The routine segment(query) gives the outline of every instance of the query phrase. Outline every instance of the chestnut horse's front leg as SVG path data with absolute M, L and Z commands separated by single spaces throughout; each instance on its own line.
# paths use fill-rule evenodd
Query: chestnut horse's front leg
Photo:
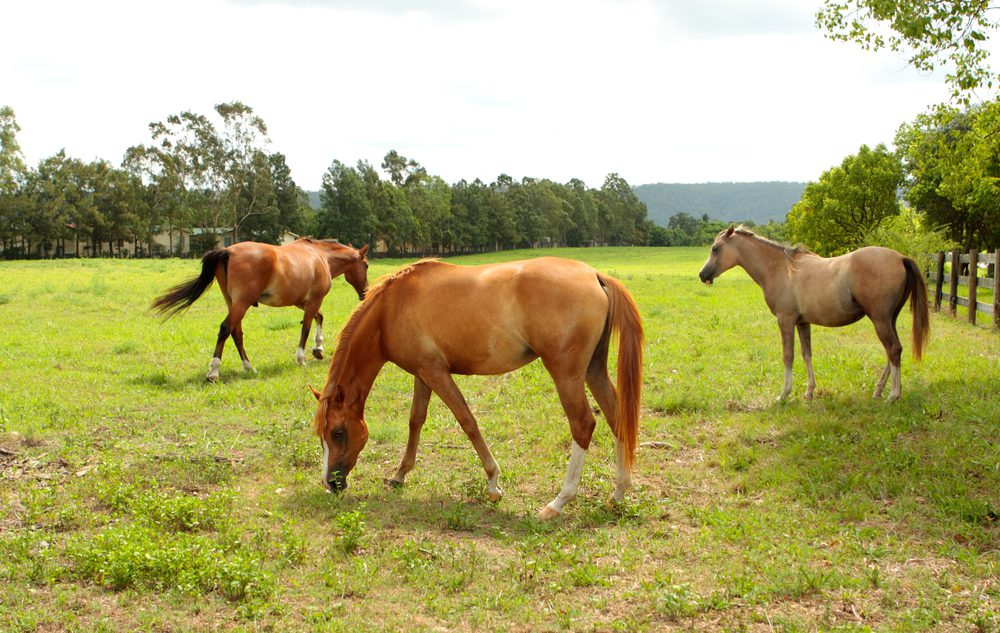
M 794 341 L 795 327 L 797 320 L 797 316 L 778 316 L 778 323 L 781 335 L 783 351 L 784 379 L 784 385 L 777 401 L 782 402 L 786 400 L 792 389 L 792 372 L 794 356 Z
M 391 486 L 403 486 L 406 475 L 414 468 L 416 455 L 420 434 L 427 415 L 427 411 L 431 393 L 430 388 L 418 377 L 414 375 L 414 391 L 409 421 L 409 435 L 406 449 L 400 465 L 393 477 L 386 482 Z
M 420 372 L 419 377 L 433 392 L 437 394 L 453 414 L 466 434 L 476 451 L 484 468 L 487 478 L 489 499 L 494 502 L 499 501 L 502 497 L 503 493 L 498 484 L 500 472 L 498 465 L 480 432 L 477 422 L 461 392 L 447 369 L 429 369 Z

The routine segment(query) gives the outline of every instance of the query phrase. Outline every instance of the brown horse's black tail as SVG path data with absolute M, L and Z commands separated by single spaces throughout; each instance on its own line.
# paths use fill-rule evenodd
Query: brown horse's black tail
M 907 292 L 910 296 L 910 307 L 913 319 L 912 336 L 912 353 L 915 360 L 919 361 L 927 344 L 930 334 L 929 313 L 927 291 L 923 275 L 918 264 L 912 259 L 903 257 L 907 276 Z
M 213 282 L 218 266 L 226 267 L 229 257 L 229 251 L 225 249 L 215 249 L 205 254 L 202 259 L 202 270 L 198 276 L 169 289 L 152 303 L 151 308 L 169 318 L 191 306 L 205 291 Z

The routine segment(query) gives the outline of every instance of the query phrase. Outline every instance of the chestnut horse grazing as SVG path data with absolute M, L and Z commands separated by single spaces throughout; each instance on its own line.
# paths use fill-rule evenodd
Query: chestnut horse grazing
M 254 242 L 241 242 L 226 248 L 209 251 L 202 257 L 202 269 L 199 276 L 173 287 L 154 301 L 151 307 L 169 317 L 190 307 L 217 278 L 229 312 L 219 328 L 217 343 L 207 376 L 208 381 L 218 380 L 222 353 L 227 338 L 231 336 L 239 352 L 245 371 L 253 371 L 243 345 L 242 321 L 248 309 L 261 303 L 273 307 L 296 306 L 304 311 L 299 345 L 296 352 L 296 362 L 305 364 L 304 350 L 312 320 L 316 321 L 315 345 L 312 351 L 314 358 L 323 359 L 323 344 L 321 304 L 331 287 L 331 280 L 342 273 L 362 300 L 367 288 L 367 244 L 358 250 L 335 241 L 301 238 L 287 245 L 279 246 Z
M 901 394 L 900 363 L 902 348 L 896 328 L 897 317 L 909 297 L 913 318 L 912 341 L 914 358 L 919 361 L 930 334 L 926 288 L 921 272 L 916 262 L 891 249 L 879 247 L 865 247 L 839 257 L 823 258 L 803 248 L 790 248 L 761 237 L 744 228 L 729 227 L 718 234 L 712 246 L 710 255 L 699 276 L 706 285 L 730 268 L 740 265 L 763 290 L 766 303 L 777 318 L 783 344 L 784 384 L 779 400 L 785 400 L 791 391 L 794 350 L 794 329 L 798 332 L 808 376 L 806 399 L 811 399 L 815 388 L 811 349 L 810 324 L 833 327 L 851 324 L 866 316 L 873 322 L 878 337 L 886 350 L 887 364 L 874 390 L 874 398 L 880 398 L 888 377 L 892 378 L 888 400 L 897 400 Z
M 332 490 L 342 491 L 368 436 L 364 413 L 365 403 L 376 376 L 386 362 L 392 362 L 415 377 L 407 446 L 399 468 L 388 483 L 400 486 L 414 466 L 418 442 L 432 392 L 437 394 L 457 419 L 478 454 L 486 474 L 490 501 L 498 501 L 503 494 L 498 484 L 500 470 L 477 425 L 477 421 L 453 379 L 452 374 L 492 375 L 513 371 L 540 357 L 552 378 L 568 419 L 573 442 L 568 469 L 561 491 L 539 514 L 544 518 L 554 518 L 577 493 L 595 422 L 583 385 L 587 384 L 615 434 L 617 482 L 614 498 L 620 501 L 629 487 L 637 442 L 642 370 L 642 325 L 635 302 L 622 283 L 580 262 L 548 257 L 538 259 L 469 267 L 428 260 L 419 261 L 381 282 L 354 311 L 340 333 L 324 390 L 314 393 L 319 401 L 313 426 L 323 445 L 323 483 Z M 619 335 L 617 390 L 608 375 L 609 340 L 614 329 Z

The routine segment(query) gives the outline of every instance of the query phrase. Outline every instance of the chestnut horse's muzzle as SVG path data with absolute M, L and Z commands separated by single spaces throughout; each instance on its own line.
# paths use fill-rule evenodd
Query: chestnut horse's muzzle
M 346 474 L 343 470 L 332 470 L 329 474 L 326 482 L 331 492 L 338 493 L 342 492 L 347 489 Z

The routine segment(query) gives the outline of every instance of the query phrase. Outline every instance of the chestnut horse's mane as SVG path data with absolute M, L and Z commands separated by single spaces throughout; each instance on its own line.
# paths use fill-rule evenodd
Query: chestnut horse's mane
M 439 261 L 436 258 L 422 259 L 380 279 L 376 284 L 368 289 L 365 299 L 355 307 L 338 336 L 335 350 L 328 373 L 326 385 L 320 398 L 325 399 L 329 398 L 342 376 L 344 368 L 344 363 L 349 347 L 348 342 L 357 324 L 378 302 L 382 293 L 396 281 L 408 275 L 418 268 L 426 264 Z

